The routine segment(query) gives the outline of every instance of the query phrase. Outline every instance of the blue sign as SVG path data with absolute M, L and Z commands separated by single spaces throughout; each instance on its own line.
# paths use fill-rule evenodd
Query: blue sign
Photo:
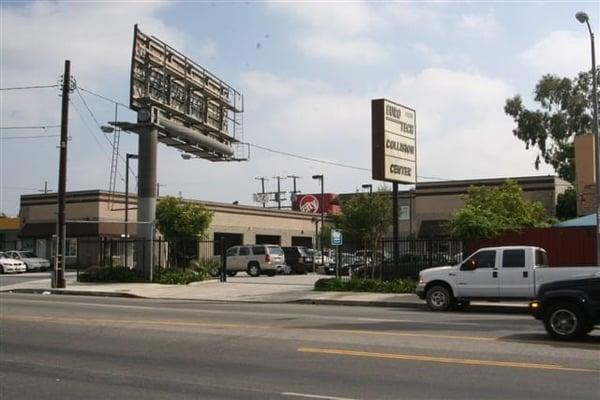
M 341 231 L 339 230 L 332 230 L 331 233 L 331 245 L 334 246 L 341 246 L 343 243 L 343 236 Z

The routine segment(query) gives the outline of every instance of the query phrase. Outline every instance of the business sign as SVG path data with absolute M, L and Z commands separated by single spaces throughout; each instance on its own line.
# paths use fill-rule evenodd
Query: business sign
M 319 202 L 317 198 L 315 196 L 311 195 L 304 195 L 300 200 L 299 204 L 299 208 L 301 212 L 312 213 L 317 213 L 319 210 Z
M 331 245 L 334 246 L 341 246 L 343 243 L 343 238 L 342 231 L 338 230 L 331 230 Z
M 416 112 L 412 109 L 384 99 L 372 100 L 372 179 L 408 184 L 416 184 Z

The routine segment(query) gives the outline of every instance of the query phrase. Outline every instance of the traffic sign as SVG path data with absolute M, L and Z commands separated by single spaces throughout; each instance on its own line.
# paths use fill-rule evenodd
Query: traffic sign
M 332 230 L 331 233 L 331 245 L 334 246 L 341 246 L 343 243 L 343 238 L 342 231 L 338 230 Z

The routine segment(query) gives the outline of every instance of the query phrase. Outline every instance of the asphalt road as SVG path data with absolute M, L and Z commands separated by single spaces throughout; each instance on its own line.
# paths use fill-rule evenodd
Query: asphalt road
M 0 399 L 11 399 L 321 399 L 571 399 L 597 399 L 600 392 L 600 333 L 597 329 L 588 339 L 577 343 L 560 343 L 548 340 L 540 324 L 527 315 L 460 313 L 435 313 L 403 309 L 305 305 L 216 303 L 44 295 L 0 294 Z

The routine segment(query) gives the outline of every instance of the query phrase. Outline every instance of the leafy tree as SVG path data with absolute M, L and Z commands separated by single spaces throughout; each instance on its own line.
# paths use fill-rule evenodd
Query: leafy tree
M 158 229 L 167 241 L 173 241 L 172 246 L 169 246 L 171 258 L 177 264 L 181 264 L 185 257 L 186 253 L 186 247 L 195 245 L 197 240 L 204 236 L 212 221 L 213 213 L 201 205 L 184 201 L 178 198 L 168 196 L 158 201 L 156 212 L 156 224 Z
M 577 216 L 577 207 L 576 198 L 577 194 L 574 188 L 569 188 L 564 192 L 558 195 L 557 200 L 556 212 L 558 220 L 566 220 L 574 218 Z
M 508 180 L 499 188 L 489 188 L 472 186 L 464 198 L 465 202 L 463 207 L 455 211 L 449 222 L 449 229 L 453 237 L 465 240 L 483 238 L 492 238 L 508 231 L 514 231 L 529 227 L 546 227 L 552 222 L 541 202 L 532 202 L 525 199 L 521 188 L 514 180 Z
M 343 231 L 346 242 L 368 249 L 375 249 L 377 242 L 383 238 L 392 221 L 392 207 L 389 192 L 380 189 L 371 195 L 365 194 L 358 194 L 342 204 L 342 213 L 337 219 L 337 224 Z
M 536 85 L 534 92 L 534 99 L 541 108 L 528 110 L 524 105 L 520 95 L 507 99 L 504 109 L 505 113 L 513 118 L 517 125 L 512 133 L 526 144 L 526 148 L 537 147 L 539 151 L 534 164 L 537 170 L 542 159 L 554 168 L 560 177 L 572 183 L 575 179 L 574 154 L 574 136 L 592 132 L 593 115 L 592 86 L 591 73 L 583 72 L 573 79 L 563 78 L 549 74 L 543 76 Z

